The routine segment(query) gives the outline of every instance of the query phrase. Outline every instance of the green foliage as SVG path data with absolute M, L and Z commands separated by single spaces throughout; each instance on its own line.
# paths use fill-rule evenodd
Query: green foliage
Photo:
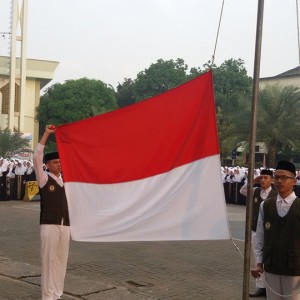
M 1 130 L 0 128 L 0 156 L 2 157 L 9 158 L 21 152 L 25 148 L 30 148 L 29 141 L 27 140 L 22 137 L 22 133 L 18 132 L 10 133 L 12 132 L 8 129 Z
M 276 157 L 279 153 L 289 156 L 292 152 L 299 153 L 300 149 L 300 143 L 297 138 L 300 127 L 300 92 L 298 88 L 293 86 L 288 86 L 284 87 L 276 85 L 272 85 L 260 90 L 257 108 L 256 140 L 267 144 L 269 151 L 269 167 L 275 167 L 276 163 Z M 233 140 L 236 148 L 243 140 L 247 150 L 251 123 L 251 99 L 248 97 L 240 97 L 238 105 L 239 109 L 230 113 L 230 121 L 227 121 L 227 127 L 222 124 L 219 128 L 221 133 L 225 133 L 224 135 L 226 143 Z
M 297 137 L 300 129 L 300 89 L 294 86 L 287 86 L 283 87 L 278 85 L 270 85 L 260 91 L 258 106 L 259 108 L 257 119 L 257 140 L 266 142 L 269 148 L 270 166 L 275 167 L 277 154 L 282 153 L 291 154 L 292 151 L 297 151 L 299 154 L 300 148 L 299 141 Z
M 200 68 L 192 67 L 188 73 L 188 68 L 183 59 L 177 57 L 176 61 L 172 59 L 165 61 L 162 59 L 157 60 L 157 62 L 150 65 L 150 67 L 141 72 L 139 72 L 135 80 L 125 78 L 122 84 L 119 83 L 117 87 L 117 92 L 116 96 L 119 107 L 123 107 L 145 99 L 162 93 L 168 90 L 178 86 L 200 75 L 210 68 L 209 62 L 203 65 L 204 71 Z
M 41 98 L 40 104 L 37 110 L 37 118 L 40 124 L 40 136 L 41 136 L 47 124 L 54 124 L 57 126 L 63 124 L 77 121 L 113 110 L 118 108 L 113 88 L 98 80 L 83 78 L 76 80 L 68 80 L 63 84 L 55 84 L 49 88 Z M 46 152 L 51 151 L 57 151 L 54 137 L 50 136 L 46 146 Z
M 226 61 L 219 67 L 213 65 L 213 72 L 215 96 L 217 115 L 218 133 L 220 146 L 221 156 L 225 158 L 231 155 L 231 151 L 239 146 L 240 142 L 247 140 L 250 129 L 250 116 L 252 79 L 247 74 L 243 60 L 239 59 L 237 60 L 231 59 Z
M 115 97 L 115 93 L 113 89 L 101 81 L 91 79 L 84 78 L 77 80 L 68 80 L 63 84 L 55 84 L 49 88 L 41 98 L 40 105 L 37 110 L 37 118 L 40 122 L 40 128 L 43 130 L 47 124 L 52 124 L 59 125 L 84 119 L 89 117 L 116 109 L 117 105 Z
M 166 61 L 159 59 L 155 64 L 151 64 L 149 68 L 137 74 L 137 78 L 135 81 L 135 99 L 138 101 L 160 94 L 163 92 L 180 85 L 187 81 L 189 79 L 186 73 L 188 66 L 185 64 L 183 59 L 178 58 L 175 62 L 173 59 Z
M 236 60 L 232 59 L 227 60 L 218 67 L 213 67 L 214 84 L 215 94 L 222 94 L 226 96 L 230 95 L 234 93 L 247 95 L 251 92 L 252 84 L 252 79 L 247 75 L 247 71 L 244 65 L 244 61 L 240 59 Z
M 118 105 L 120 108 L 131 104 L 135 103 L 135 95 L 134 97 L 135 91 L 135 82 L 130 79 L 125 78 L 123 84 L 121 84 L 119 83 L 117 87 L 117 92 L 116 97 Z

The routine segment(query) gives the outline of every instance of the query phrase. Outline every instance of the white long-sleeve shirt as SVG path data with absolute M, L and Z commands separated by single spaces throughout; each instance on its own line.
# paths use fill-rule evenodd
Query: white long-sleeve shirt
M 255 246 L 256 258 L 257 263 L 262 263 L 263 259 L 263 250 L 262 250 L 264 246 L 264 213 L 263 206 L 264 202 L 262 202 L 260 206 L 259 214 L 256 232 L 256 242 Z M 296 195 L 293 191 L 289 196 L 284 199 L 278 194 L 276 204 L 277 212 L 280 217 L 282 217 L 286 216 L 292 204 L 296 198 Z

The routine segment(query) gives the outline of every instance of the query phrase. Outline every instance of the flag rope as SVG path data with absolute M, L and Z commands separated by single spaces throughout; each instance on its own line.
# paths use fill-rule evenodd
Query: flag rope
M 225 0 L 223 0 L 222 3 L 221 11 L 219 21 L 217 33 L 214 49 L 213 56 L 212 54 L 212 59 L 210 67 L 211 69 L 214 63 L 216 50 L 219 34 L 220 28 L 223 12 L 224 4 Z

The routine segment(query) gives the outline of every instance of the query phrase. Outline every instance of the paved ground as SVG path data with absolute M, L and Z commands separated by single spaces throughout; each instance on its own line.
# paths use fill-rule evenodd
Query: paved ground
M 110 300 L 157 300 L 238 299 L 242 299 L 243 273 L 243 259 L 230 240 L 223 241 L 155 242 L 107 243 L 87 243 L 71 242 L 69 261 L 65 285 L 65 293 L 63 299 Z M 0 201 L 0 300 L 5 299 L 15 300 L 40 299 L 40 268 L 39 245 L 39 202 L 7 201 Z M 229 223 L 234 241 L 243 254 L 245 206 L 227 205 Z M 255 281 L 251 279 L 251 290 Z

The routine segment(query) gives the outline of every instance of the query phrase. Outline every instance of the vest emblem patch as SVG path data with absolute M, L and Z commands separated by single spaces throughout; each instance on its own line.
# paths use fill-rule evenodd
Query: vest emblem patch
M 50 185 L 49 187 L 49 191 L 52 192 L 54 192 L 55 188 L 55 186 L 54 185 Z
M 265 224 L 265 228 L 266 230 L 270 230 L 271 228 L 271 223 L 270 222 L 266 222 Z
M 256 196 L 254 199 L 254 203 L 257 203 L 258 202 L 258 198 Z

